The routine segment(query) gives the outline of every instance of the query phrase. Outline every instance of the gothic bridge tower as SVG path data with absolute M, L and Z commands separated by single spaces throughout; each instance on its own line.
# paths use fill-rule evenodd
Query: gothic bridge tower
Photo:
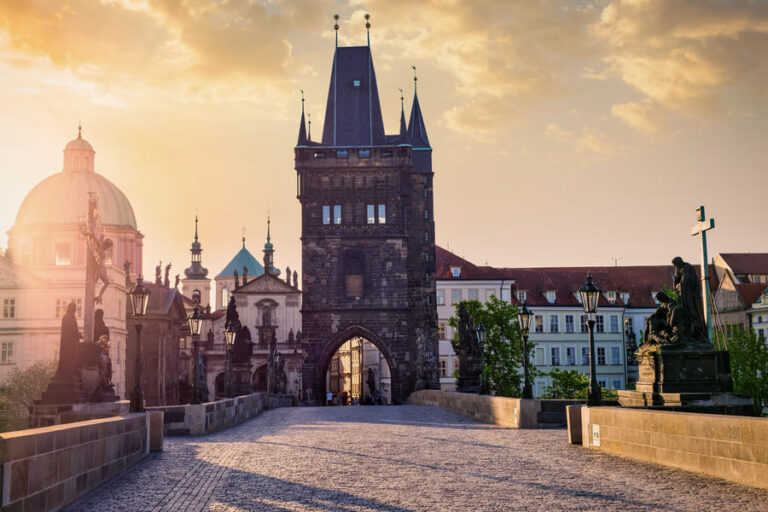
M 393 403 L 404 403 L 412 390 L 426 387 L 439 388 L 437 372 L 424 372 L 422 360 L 425 345 L 437 359 L 436 313 L 432 152 L 415 89 L 409 122 L 407 126 L 402 105 L 399 134 L 385 134 L 370 46 L 337 47 L 334 56 L 321 142 L 312 141 L 305 125 L 303 106 L 298 141 L 295 150 L 295 168 L 297 172 L 297 195 L 302 207 L 302 331 L 306 357 L 302 368 L 303 386 L 319 403 L 326 393 L 326 372 L 332 356 L 343 343 L 354 337 L 362 337 L 373 343 L 385 357 L 391 374 L 391 395 Z

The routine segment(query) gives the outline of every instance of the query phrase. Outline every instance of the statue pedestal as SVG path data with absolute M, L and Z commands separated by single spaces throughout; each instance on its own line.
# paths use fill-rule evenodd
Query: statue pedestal
M 752 415 L 752 401 L 750 396 L 732 393 L 733 388 L 728 353 L 710 348 L 684 348 L 673 346 L 661 346 L 652 350 L 638 351 L 639 375 L 635 390 L 622 390 L 618 392 L 620 405 L 626 407 L 637 407 L 695 412 Z
M 128 414 L 130 401 L 124 400 L 109 402 L 93 402 L 60 404 L 42 403 L 42 400 L 36 402 L 30 409 L 29 428 L 45 427 L 55 425 Z
M 253 388 L 251 382 L 251 364 L 234 364 L 232 368 L 232 392 L 233 396 L 239 396 L 253 393 Z

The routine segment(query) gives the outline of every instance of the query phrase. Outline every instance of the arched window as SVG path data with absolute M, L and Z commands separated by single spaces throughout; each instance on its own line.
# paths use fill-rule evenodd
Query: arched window
M 221 302 L 220 307 L 226 307 L 229 302 L 230 291 L 228 287 L 224 286 L 221 291 Z

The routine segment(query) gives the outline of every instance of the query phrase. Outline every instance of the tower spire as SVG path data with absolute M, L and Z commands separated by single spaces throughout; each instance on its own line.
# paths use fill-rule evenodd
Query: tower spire
M 308 141 L 311 141 L 311 114 L 309 113 L 307 113 L 308 126 L 308 130 L 307 137 Z
M 195 215 L 195 236 L 194 234 L 195 242 L 199 241 L 198 240 L 198 217 L 199 216 Z
M 205 279 L 209 271 L 202 266 L 201 254 L 202 252 L 202 247 L 199 241 L 198 232 L 198 215 L 195 215 L 195 230 L 194 241 L 191 245 L 191 263 L 190 267 L 184 270 L 185 276 L 189 279 Z
M 82 139 L 81 135 L 82 125 L 80 120 L 79 119 L 78 126 L 78 139 Z
M 431 149 L 426 130 L 418 98 L 417 89 L 417 80 L 416 67 L 412 65 L 414 73 L 414 95 L 408 130 L 408 142 L 412 145 L 414 149 Z
M 404 112 L 404 99 L 403 90 L 400 88 L 401 111 L 400 124 L 399 136 L 401 143 L 407 143 L 407 129 Z
M 369 48 L 370 46 L 370 29 L 371 25 L 369 19 L 370 21 L 370 14 L 366 13 L 365 15 L 366 25 L 365 23 L 367 35 L 367 44 Z
M 335 13 L 334 17 L 335 23 L 334 22 L 335 38 L 335 47 L 338 48 L 338 39 L 339 23 L 338 25 L 339 15 Z
M 268 214 L 268 219 L 267 240 L 264 246 L 264 253 L 263 262 L 264 270 L 265 274 L 276 276 L 280 273 L 274 266 L 274 248 L 271 242 L 271 218 Z
M 297 142 L 297 146 L 307 146 L 307 138 L 305 118 L 304 107 L 304 92 L 302 88 L 301 93 L 301 116 L 299 133 Z

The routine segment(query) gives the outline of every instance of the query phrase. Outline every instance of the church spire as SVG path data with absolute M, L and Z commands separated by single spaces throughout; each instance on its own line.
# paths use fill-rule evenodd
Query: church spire
M 408 130 L 408 142 L 416 149 L 431 149 L 426 130 L 418 98 L 417 89 L 417 78 L 415 66 L 411 66 L 414 72 L 414 95 Z
M 281 273 L 274 265 L 274 248 L 271 242 L 271 218 L 268 216 L 267 240 L 264 246 L 264 255 L 263 259 L 264 273 L 270 275 L 277 276 Z
M 400 93 L 401 107 L 400 128 L 399 133 L 399 139 L 401 143 L 407 143 L 407 129 L 404 112 L 404 99 L 403 90 L 399 89 Z
M 299 133 L 298 137 L 297 146 L 306 146 L 308 140 L 307 136 L 305 119 L 304 104 L 304 92 L 305 91 L 301 90 L 301 116 Z
M 194 241 L 191 245 L 191 266 L 184 271 L 185 275 L 188 279 L 205 279 L 209 271 L 202 266 L 201 258 L 202 248 L 198 236 L 198 217 L 196 214 L 195 219 L 195 230 Z

